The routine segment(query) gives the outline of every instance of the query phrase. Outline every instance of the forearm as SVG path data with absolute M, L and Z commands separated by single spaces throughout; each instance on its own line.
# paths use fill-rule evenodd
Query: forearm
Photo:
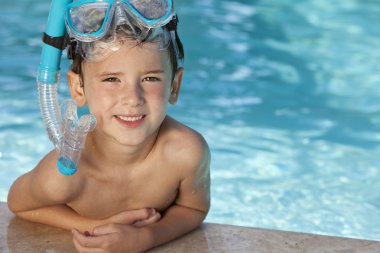
M 76 229 L 82 232 L 87 231 L 91 232 L 94 227 L 104 224 L 103 220 L 95 220 L 84 217 L 80 215 L 72 209 L 63 203 L 62 205 L 57 205 L 42 207 L 34 210 L 26 211 L 15 212 L 15 215 L 21 218 L 34 222 L 36 222 L 68 230 Z
M 150 248 L 163 244 L 179 237 L 193 230 L 199 226 L 203 221 L 207 214 L 207 213 L 202 211 L 189 208 L 177 205 L 174 205 L 167 210 L 160 221 L 144 228 L 147 230 L 148 235 L 148 248 Z

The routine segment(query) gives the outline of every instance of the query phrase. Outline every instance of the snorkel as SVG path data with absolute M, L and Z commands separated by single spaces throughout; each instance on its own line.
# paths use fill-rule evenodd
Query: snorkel
M 92 115 L 84 115 L 78 120 L 76 103 L 72 100 L 64 101 L 61 112 L 58 100 L 58 85 L 60 78 L 60 67 L 62 51 L 66 46 L 65 37 L 66 32 L 64 16 L 66 6 L 73 0 L 52 0 L 46 30 L 43 36 L 43 43 L 41 59 L 39 71 L 37 77 L 38 92 L 40 109 L 43 120 L 46 126 L 48 135 L 58 153 L 57 167 L 62 174 L 67 175 L 73 175 L 77 170 L 81 152 L 84 146 L 87 133 L 93 130 L 96 124 L 96 118 Z

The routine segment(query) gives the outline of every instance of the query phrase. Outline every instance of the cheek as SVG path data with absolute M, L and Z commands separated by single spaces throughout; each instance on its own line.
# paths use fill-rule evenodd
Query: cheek
M 105 110 L 105 109 L 110 107 L 115 100 L 115 97 L 104 93 L 98 90 L 96 91 L 92 89 L 88 89 L 85 94 L 89 109 L 92 114 L 96 115 L 100 113 Z
M 145 96 L 158 105 L 167 104 L 170 96 L 171 91 L 170 86 L 166 85 L 166 86 L 152 88 L 147 91 L 146 92 Z

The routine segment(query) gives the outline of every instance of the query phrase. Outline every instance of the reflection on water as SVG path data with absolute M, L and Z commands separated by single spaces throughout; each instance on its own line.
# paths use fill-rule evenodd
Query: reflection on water
M 380 31 L 376 26 L 380 20 L 380 6 L 374 1 L 352 1 L 300 0 L 296 5 L 290 1 L 228 0 L 206 0 L 202 1 L 175 1 L 180 17 L 180 32 L 186 49 L 185 74 L 179 104 L 170 109 L 172 115 L 204 134 L 212 150 L 212 206 L 208 221 L 262 227 L 374 239 L 380 239 L 380 219 L 370 217 L 380 217 L 380 194 L 378 188 L 380 178 L 379 155 L 380 105 L 380 74 L 378 66 L 380 59 Z M 30 169 L 52 146 L 47 139 L 39 114 L 35 86 L 35 76 L 40 54 L 40 35 L 43 30 L 49 6 L 47 0 L 36 3 L 25 0 L 19 0 L 16 5 L 11 0 L 5 0 L 0 13 L 4 20 L 0 43 L 0 187 L 0 197 L 3 201 L 11 181 L 19 174 Z M 61 84 L 61 97 L 68 97 L 67 87 Z M 64 61 L 63 72 L 69 63 Z
M 192 59 L 187 61 L 185 82 L 180 107 L 174 108 L 175 113 L 186 110 L 183 120 L 204 133 L 213 151 L 212 189 L 213 201 L 209 221 L 366 238 L 378 239 L 380 220 L 368 217 L 380 217 L 378 185 L 380 174 L 378 155 L 379 151 L 379 128 L 380 74 L 377 63 L 380 59 L 380 50 L 374 50 L 380 42 L 380 31 L 371 25 L 380 21 L 380 8 L 375 2 L 343 1 L 334 4 L 329 1 L 298 1 L 297 5 L 284 1 L 209 1 L 178 3 L 186 15 L 181 20 L 182 27 L 192 24 L 190 30 L 182 29 L 188 54 Z M 194 100 L 194 94 L 202 100 Z

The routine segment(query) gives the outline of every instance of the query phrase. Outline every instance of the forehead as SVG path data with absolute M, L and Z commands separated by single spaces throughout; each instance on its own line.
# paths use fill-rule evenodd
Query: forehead
M 160 68 L 164 70 L 170 71 L 171 66 L 170 61 L 169 53 L 167 49 L 161 49 L 157 43 L 149 42 L 139 43 L 133 40 L 124 40 L 126 41 L 115 43 L 101 43 L 95 44 L 93 48 L 92 57 L 85 61 L 85 66 L 94 66 L 105 67 L 126 66 L 131 67 L 130 64 L 134 67 L 147 68 Z
M 114 36 L 109 40 L 101 40 L 88 44 L 91 46 L 85 46 L 84 48 L 86 56 L 86 61 L 94 61 L 101 60 L 114 53 L 121 49 L 137 49 L 135 50 L 143 54 L 155 54 L 158 52 L 160 53 L 164 51 L 167 51 L 166 48 L 161 48 L 160 43 L 155 41 L 149 42 L 151 41 L 143 42 L 132 39 Z M 134 51 L 130 50 L 128 51 Z

